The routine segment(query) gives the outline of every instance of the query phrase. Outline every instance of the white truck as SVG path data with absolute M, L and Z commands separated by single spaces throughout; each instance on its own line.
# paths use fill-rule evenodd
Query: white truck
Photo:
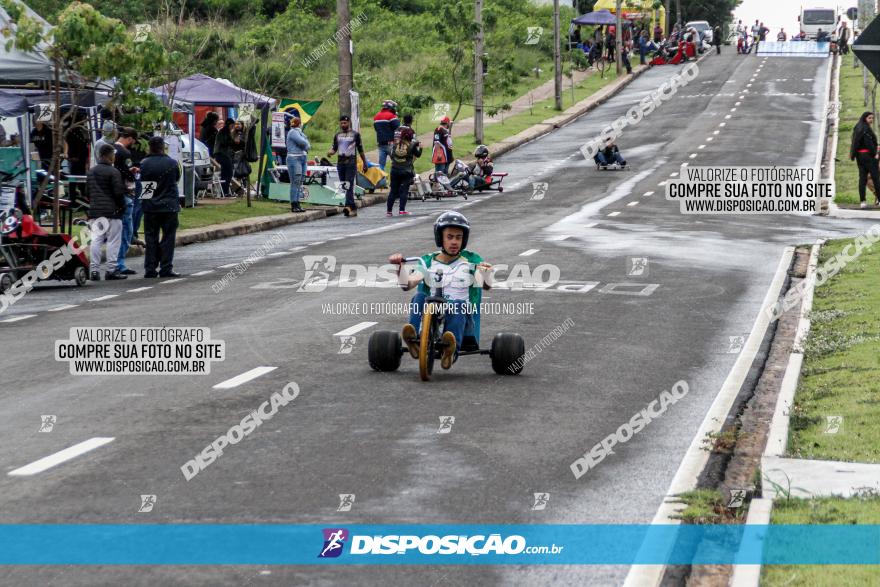
M 839 10 L 835 7 L 802 8 L 798 20 L 800 24 L 800 30 L 804 32 L 808 40 L 816 40 L 820 29 L 830 38 L 832 32 L 838 26 L 840 18 Z

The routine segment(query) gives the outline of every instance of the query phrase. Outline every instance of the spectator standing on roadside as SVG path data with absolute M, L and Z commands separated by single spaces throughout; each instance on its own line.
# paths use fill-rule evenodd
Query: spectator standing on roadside
M 846 55 L 849 50 L 849 30 L 845 21 L 841 23 L 839 38 L 839 47 L 841 55 Z
M 300 204 L 303 193 L 302 186 L 307 167 L 307 156 L 311 146 L 301 127 L 301 120 L 300 116 L 294 116 L 290 122 L 290 129 L 286 136 L 286 162 L 290 184 L 290 196 L 291 212 L 297 213 L 304 212 Z
M 214 146 L 218 132 L 217 125 L 219 118 L 218 113 L 212 111 L 207 113 L 201 124 L 201 129 L 199 137 L 199 140 L 205 144 L 209 151 L 209 156 L 213 157 Z
M 110 280 L 126 279 L 127 275 L 121 275 L 118 271 L 115 254 L 119 251 L 122 228 L 122 218 L 125 207 L 125 187 L 121 174 L 114 164 L 116 149 L 111 145 L 103 145 L 98 152 L 98 163 L 87 172 L 86 188 L 90 201 L 88 213 L 92 235 L 89 257 L 90 261 L 90 280 L 100 282 L 101 274 L 102 246 L 106 247 L 106 272 L 105 279 Z M 102 218 L 106 223 L 106 230 L 100 232 L 97 221 Z
M 179 164 L 165 153 L 165 142 L 162 136 L 154 136 L 149 139 L 149 153 L 141 162 L 141 180 L 144 188 L 141 195 L 144 214 L 144 235 L 146 243 L 144 263 L 144 278 L 169 277 L 177 277 L 181 275 L 173 271 L 173 259 L 179 211 L 180 211 L 178 186 L 181 172 Z
M 713 43 L 716 49 L 716 54 L 720 54 L 721 40 L 722 33 L 720 26 L 716 26 L 713 31 Z
M 653 43 L 658 44 L 662 41 L 663 35 L 663 29 L 659 23 L 653 28 Z
M 878 169 L 878 159 L 880 159 L 880 147 L 878 147 L 877 137 L 872 128 L 874 121 L 874 114 L 870 112 L 864 112 L 855 126 L 853 132 L 850 153 L 850 159 L 856 161 L 859 173 L 859 181 L 858 185 L 861 208 L 867 208 L 866 193 L 867 179 L 869 175 L 876 189 L 880 189 L 880 169 Z
M 379 156 L 378 164 L 384 172 L 387 159 L 391 153 L 395 138 L 395 132 L 400 125 L 397 114 L 397 103 L 391 100 L 384 101 L 381 109 L 374 117 L 373 125 L 376 133 Z
M 230 195 L 230 187 L 233 174 L 233 159 L 234 155 L 232 134 L 235 126 L 235 121 L 231 118 L 227 118 L 223 127 L 218 132 L 215 139 L 213 156 L 221 166 L 220 176 L 221 180 L 223 195 L 226 196 Z
M 140 169 L 134 164 L 133 155 L 131 149 L 138 137 L 137 133 L 134 129 L 126 127 L 120 130 L 119 137 L 114 146 L 116 151 L 114 165 L 121 174 L 125 188 L 125 207 L 122 219 L 122 229 L 120 245 L 117 254 L 117 269 L 120 275 L 132 275 L 137 273 L 126 266 L 125 260 L 133 235 L 133 220 L 136 179 Z
M 391 157 L 390 185 L 386 216 L 393 216 L 393 207 L 395 200 L 399 200 L 399 215 L 409 215 L 410 213 L 405 210 L 410 186 L 415 176 L 414 159 L 421 156 L 422 152 L 421 146 L 412 129 L 404 126 L 394 144 Z
M 34 127 L 31 131 L 31 140 L 36 148 L 40 158 L 41 167 L 48 172 L 50 165 L 53 154 L 53 131 L 49 126 L 43 122 L 37 121 Z
M 360 155 L 364 170 L 368 167 L 360 133 L 352 129 L 350 117 L 343 114 L 340 118 L 340 129 L 334 137 L 331 149 L 327 152 L 329 158 L 338 153 L 337 168 L 340 184 L 340 188 L 345 190 L 345 206 L 342 211 L 344 215 L 350 217 L 357 217 L 357 208 L 354 196 L 354 190 L 357 174 L 357 166 L 356 157 Z
M 435 166 L 435 173 L 441 172 L 448 175 L 449 164 L 453 161 L 452 140 L 452 136 L 449 129 L 451 122 L 449 116 L 444 116 L 440 121 L 439 126 L 434 130 L 433 141 L 432 162 Z
M 780 31 L 777 36 L 777 41 L 782 42 L 783 42 L 787 41 L 787 35 L 784 30 L 785 29 L 780 29 Z

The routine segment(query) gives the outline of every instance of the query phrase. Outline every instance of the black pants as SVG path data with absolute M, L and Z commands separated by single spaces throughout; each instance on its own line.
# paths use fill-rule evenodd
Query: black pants
M 351 208 L 355 208 L 354 189 L 357 173 L 356 161 L 355 162 L 347 163 L 336 164 L 340 182 L 345 184 L 346 195 L 345 196 L 345 206 Z
M 870 153 L 857 153 L 856 158 L 859 174 L 859 181 L 858 185 L 860 202 L 866 202 L 866 188 L 868 175 L 870 174 L 875 190 L 880 190 L 880 168 L 878 168 L 878 160 Z
M 719 44 L 717 44 L 715 45 L 717 54 L 720 54 L 720 49 L 721 45 Z
M 154 275 L 159 265 L 159 275 L 166 275 L 172 271 L 176 232 L 178 225 L 178 212 L 144 212 L 144 239 L 146 244 L 144 270 L 146 276 Z M 161 240 L 159 235 L 160 229 L 162 233 Z
M 400 199 L 399 211 L 405 211 L 408 196 L 409 188 L 414 178 L 414 174 L 408 171 L 398 171 L 392 165 L 390 176 L 390 183 L 389 194 L 387 202 L 387 212 L 392 212 L 395 200 Z
M 221 182 L 224 195 L 230 195 L 230 182 L 233 176 L 233 162 L 229 155 L 225 153 L 215 153 L 214 157 L 221 167 L 220 174 Z

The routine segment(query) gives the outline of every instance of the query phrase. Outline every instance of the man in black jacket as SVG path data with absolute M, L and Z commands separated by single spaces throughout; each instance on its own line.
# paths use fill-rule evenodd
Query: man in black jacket
M 177 277 L 181 275 L 173 271 L 173 258 L 178 217 L 180 211 L 178 185 L 180 177 L 180 168 L 177 162 L 165 153 L 165 142 L 161 136 L 154 136 L 149 139 L 149 155 L 142 160 L 140 169 L 142 186 L 141 203 L 144 214 L 144 237 L 146 243 L 144 273 L 144 278 L 167 277 Z
M 115 144 L 116 153 L 114 165 L 121 173 L 126 190 L 125 198 L 126 206 L 122 218 L 122 232 L 120 246 L 118 253 L 117 266 L 118 272 L 123 275 L 131 275 L 137 273 L 133 270 L 126 267 L 125 260 L 135 229 L 133 225 L 135 188 L 136 184 L 136 175 L 139 170 L 133 161 L 133 156 L 131 149 L 137 140 L 138 134 L 133 128 L 124 127 L 120 129 L 119 136 Z
M 124 279 L 127 277 L 119 273 L 117 267 L 117 257 L 120 246 L 122 229 L 122 217 L 126 206 L 125 197 L 125 187 L 121 174 L 114 166 L 115 148 L 111 145 L 104 145 L 98 150 L 98 163 L 88 171 L 86 185 L 90 199 L 89 218 L 94 221 L 100 218 L 105 219 L 108 227 L 104 233 L 97 229 L 96 222 L 91 222 L 92 236 L 90 252 L 90 274 L 93 281 L 100 281 L 102 246 L 106 244 L 107 271 L 106 280 Z

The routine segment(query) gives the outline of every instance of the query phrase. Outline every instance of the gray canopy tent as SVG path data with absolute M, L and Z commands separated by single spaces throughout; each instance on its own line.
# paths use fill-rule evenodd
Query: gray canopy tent
M 188 118 L 190 153 L 190 162 L 194 166 L 195 123 L 195 106 L 214 106 L 238 108 L 246 104 L 260 111 L 260 122 L 263 129 L 267 127 L 270 111 L 274 109 L 277 101 L 272 98 L 237 86 L 227 80 L 216 79 L 204 74 L 196 74 L 152 89 L 173 111 L 186 113 Z M 262 177 L 265 151 L 265 141 L 258 140 L 260 161 L 258 177 Z M 194 168 L 190 178 L 190 186 L 195 204 L 195 174 Z M 258 181 L 257 190 L 261 189 Z

